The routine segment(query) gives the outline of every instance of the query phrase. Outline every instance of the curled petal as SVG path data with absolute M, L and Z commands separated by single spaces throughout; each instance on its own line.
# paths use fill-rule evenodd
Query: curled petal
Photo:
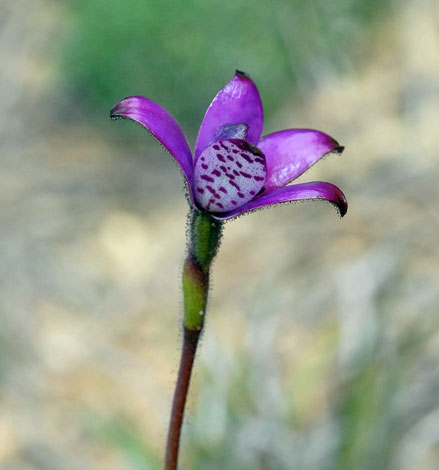
M 195 162 L 204 149 L 208 146 L 219 127 L 228 124 L 237 124 L 242 123 L 248 125 L 247 141 L 257 146 L 262 131 L 263 123 L 263 112 L 261 100 L 256 86 L 250 78 L 242 72 L 237 71 L 234 77 L 215 97 L 207 110 L 200 128 L 195 147 L 194 156 Z
M 324 182 L 308 182 L 279 188 L 264 194 L 254 199 L 243 206 L 233 211 L 228 212 L 224 214 L 215 214 L 215 218 L 222 220 L 229 219 L 250 211 L 276 204 L 296 201 L 321 199 L 331 202 L 337 209 L 342 217 L 346 214 L 348 206 L 347 201 L 342 191 L 336 186 L 330 183 Z
M 344 149 L 333 138 L 319 131 L 308 129 L 292 129 L 276 132 L 268 135 L 262 138 L 258 146 L 265 155 L 267 164 L 267 178 L 264 189 L 268 192 L 274 189 L 284 186 L 298 177 L 324 156 L 331 152 L 336 152 L 341 153 Z
M 138 96 L 132 96 L 122 100 L 111 110 L 110 115 L 111 119 L 124 118 L 128 118 L 138 123 L 147 129 L 152 135 L 158 139 L 165 148 L 169 151 L 181 168 L 187 181 L 191 198 L 193 200 L 192 190 L 193 170 L 192 158 L 190 149 L 182 130 L 174 118 L 160 105 L 144 97 Z

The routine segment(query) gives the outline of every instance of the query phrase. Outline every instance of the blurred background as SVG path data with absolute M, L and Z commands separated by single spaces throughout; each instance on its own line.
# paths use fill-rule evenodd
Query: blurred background
M 238 69 L 246 71 L 259 86 L 266 114 L 264 133 L 295 126 L 322 129 L 347 147 L 343 155 L 325 159 L 302 176 L 299 181 L 327 180 L 343 188 L 351 208 L 341 220 L 330 205 L 316 202 L 284 206 L 254 213 L 226 225 L 221 249 L 214 265 L 208 318 L 195 371 L 184 434 L 181 468 L 195 470 L 435 470 L 439 459 L 439 364 L 438 243 L 439 7 L 433 0 L 239 0 L 229 1 L 174 0 L 0 0 L 0 470 L 160 470 L 179 355 L 181 307 L 180 275 L 185 249 L 186 202 L 182 192 L 183 180 L 169 156 L 144 130 L 130 122 L 110 122 L 108 112 L 120 98 L 139 93 L 160 102 L 179 120 L 192 146 L 207 105 Z

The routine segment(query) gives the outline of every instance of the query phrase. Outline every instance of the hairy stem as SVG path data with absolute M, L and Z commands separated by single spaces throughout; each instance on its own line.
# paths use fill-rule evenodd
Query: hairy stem
M 178 466 L 178 460 L 181 432 L 191 375 L 199 339 L 204 323 L 208 293 L 210 265 L 217 252 L 221 236 L 222 224 L 211 217 L 207 212 L 191 211 L 190 217 L 188 243 L 188 255 L 184 265 L 182 282 L 184 301 L 183 329 L 184 333 L 183 345 L 178 376 L 173 402 L 166 449 L 165 462 L 165 470 L 176 470 Z
M 177 470 L 180 438 L 185 406 L 189 387 L 192 370 L 200 333 L 200 331 L 192 331 L 184 328 L 184 336 L 183 345 L 176 387 L 173 402 L 167 442 L 165 464 L 165 470 Z

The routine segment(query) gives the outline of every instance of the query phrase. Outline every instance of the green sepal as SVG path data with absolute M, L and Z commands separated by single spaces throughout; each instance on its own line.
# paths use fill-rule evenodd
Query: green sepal
M 223 223 L 213 218 L 209 213 L 193 210 L 190 215 L 189 252 L 193 259 L 197 261 L 203 270 L 203 271 L 207 273 L 210 265 L 217 252 L 222 232 L 222 227 Z
M 192 210 L 190 214 L 188 245 L 188 256 L 184 264 L 182 281 L 184 301 L 184 315 L 183 324 L 185 329 L 192 331 L 201 331 L 204 323 L 208 293 L 209 283 L 209 271 L 210 265 L 217 252 L 222 232 L 222 222 L 215 220 L 209 213 L 196 210 Z

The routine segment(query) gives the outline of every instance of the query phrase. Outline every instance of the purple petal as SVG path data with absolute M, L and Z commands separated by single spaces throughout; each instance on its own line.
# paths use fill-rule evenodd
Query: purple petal
M 220 126 L 227 124 L 236 124 L 243 123 L 249 126 L 247 140 L 252 144 L 257 145 L 262 131 L 263 123 L 263 112 L 262 105 L 257 87 L 249 77 L 242 72 L 237 71 L 234 77 L 215 97 L 207 110 L 200 128 L 195 147 L 194 156 L 195 161 L 211 141 L 215 133 Z
M 267 164 L 267 179 L 265 185 L 266 192 L 267 191 L 284 186 L 298 177 L 318 161 L 322 157 L 331 152 L 336 152 L 341 153 L 344 149 L 333 138 L 319 131 L 308 129 L 292 129 L 276 132 L 268 135 L 262 138 L 258 146 L 265 155 Z
M 150 133 L 160 141 L 163 146 L 167 149 L 177 162 L 181 168 L 188 183 L 191 199 L 193 199 L 192 190 L 193 168 L 192 158 L 190 149 L 185 137 L 179 125 L 173 117 L 160 105 L 144 97 L 138 96 L 132 96 L 122 100 L 111 110 L 110 115 L 111 119 L 124 118 L 131 119 L 145 127 Z
M 204 150 L 195 164 L 194 173 L 194 186 L 195 198 L 199 206 L 210 212 L 228 212 L 246 204 L 256 196 L 263 187 L 266 175 L 265 159 L 262 153 L 255 147 L 244 140 L 236 139 L 230 139 L 215 142 Z
M 308 182 L 284 187 L 273 190 L 269 193 L 265 193 L 241 207 L 225 214 L 214 214 L 215 218 L 222 220 L 232 218 L 247 212 L 262 208 L 266 206 L 294 201 L 322 199 L 334 204 L 342 217 L 346 214 L 348 206 L 347 201 L 342 191 L 333 184 L 325 182 Z

